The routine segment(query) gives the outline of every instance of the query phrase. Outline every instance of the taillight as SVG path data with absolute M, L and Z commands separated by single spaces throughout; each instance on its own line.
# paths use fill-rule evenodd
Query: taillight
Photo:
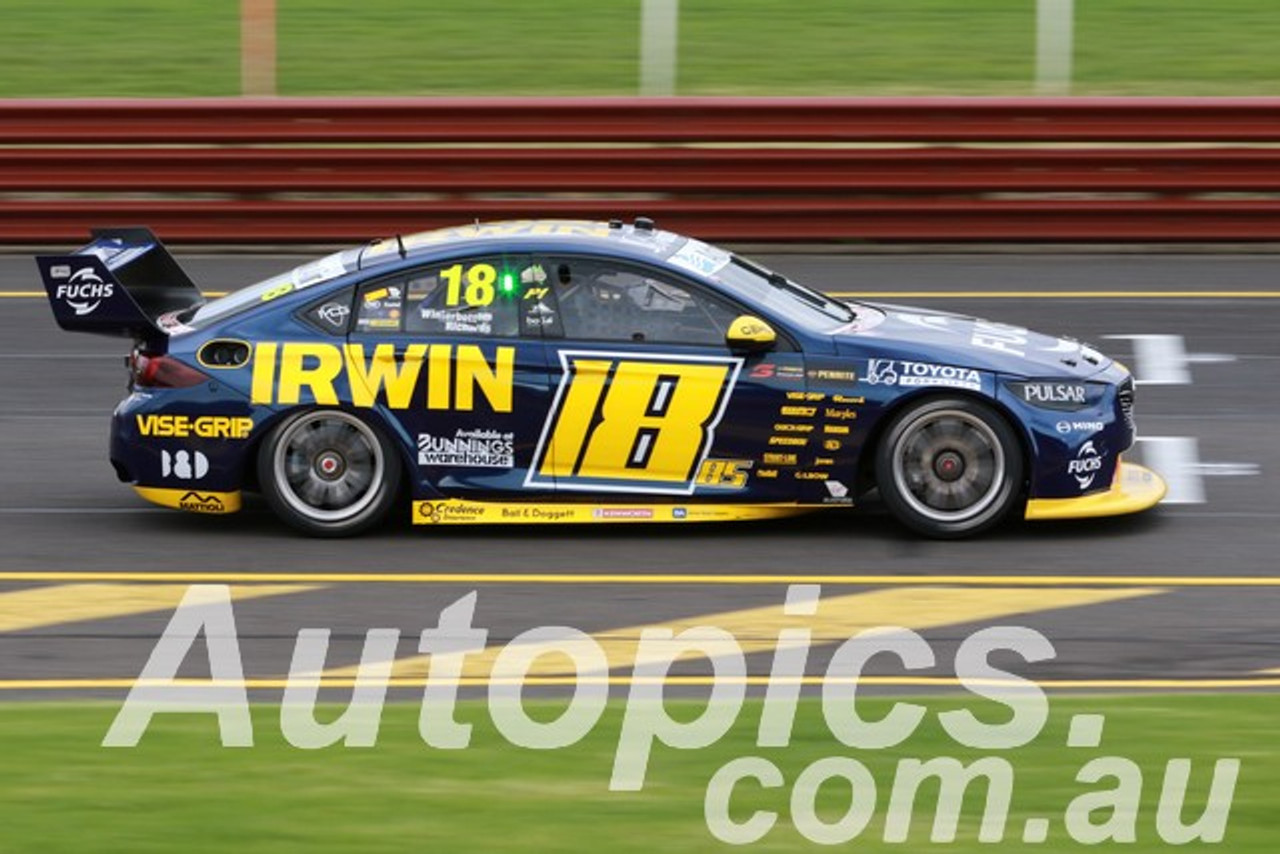
M 171 356 L 163 355 L 151 355 L 136 351 L 132 357 L 132 369 L 133 385 L 140 387 L 163 388 L 183 388 L 198 385 L 209 380 L 207 376 Z

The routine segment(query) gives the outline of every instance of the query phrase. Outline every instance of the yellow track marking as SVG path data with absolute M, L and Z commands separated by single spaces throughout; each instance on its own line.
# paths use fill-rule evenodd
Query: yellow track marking
M 972 589 L 936 587 L 905 589 L 887 589 L 821 599 L 815 615 L 785 616 L 782 603 L 748 609 L 690 616 L 667 622 L 644 624 L 598 632 L 591 639 L 604 650 L 609 669 L 631 668 L 638 663 L 638 645 L 644 629 L 667 629 L 675 633 L 698 626 L 712 626 L 733 634 L 736 643 L 726 643 L 723 651 L 710 650 L 708 657 L 717 658 L 740 650 L 746 654 L 774 651 L 781 628 L 810 628 L 815 646 L 842 642 L 864 630 L 887 626 L 901 626 L 918 630 L 963 623 L 988 621 L 1014 614 L 1098 604 L 1153 595 L 1164 591 L 1147 588 L 1109 589 L 1065 588 L 1050 590 L 1019 588 Z M 549 653 L 537 659 L 529 673 L 547 677 L 572 672 L 572 664 L 565 653 L 556 651 L 569 644 L 539 644 L 532 647 Z M 463 677 L 487 679 L 502 648 L 493 646 L 465 658 Z M 396 660 L 392 673 L 395 677 L 422 680 L 426 677 L 430 656 L 420 655 Z M 355 677 L 356 666 L 326 670 L 324 677 Z M 657 651 L 652 660 L 665 660 L 666 656 Z M 704 657 L 692 654 L 680 656 L 681 660 Z M 580 642 L 585 649 L 593 648 L 589 641 Z
M 68 623 L 115 618 L 176 608 L 187 590 L 186 584 L 158 585 L 139 585 L 88 583 L 49 586 L 0 594 L 0 632 L 15 632 Z M 319 589 L 319 585 L 294 585 L 237 586 L 230 591 L 234 600 L 244 600 L 297 593 Z
M 1036 679 L 1036 685 L 1047 690 L 1207 690 L 1280 688 L 1280 677 L 1209 677 L 1205 678 L 1113 679 Z M 0 691 L 81 691 L 129 689 L 138 681 L 132 678 L 73 678 L 69 679 L 0 679 Z M 870 686 L 937 689 L 981 685 L 1026 684 L 989 680 L 970 680 L 963 684 L 957 677 L 859 676 L 856 684 Z M 526 677 L 519 684 L 542 687 L 570 687 L 580 684 L 602 684 L 614 686 L 625 686 L 655 681 L 635 678 L 629 675 Z M 712 676 L 668 676 L 662 682 L 669 686 L 711 686 L 717 682 Z M 252 690 L 282 690 L 289 684 L 284 678 L 246 678 L 243 685 Z M 723 677 L 726 684 L 761 686 L 768 685 L 769 676 Z M 352 688 L 356 679 L 324 677 L 321 681 L 321 687 L 332 689 Z M 505 682 L 486 678 L 464 678 L 456 681 L 460 687 L 484 687 Z M 391 688 L 422 688 L 422 678 L 391 678 L 388 683 Z M 779 679 L 779 683 L 799 683 L 806 686 L 823 686 L 825 676 L 814 675 L 795 679 Z M 162 684 L 211 685 L 211 680 L 179 680 Z
M 1091 587 L 1280 587 L 1280 576 L 1216 576 L 995 575 L 963 574 L 910 576 L 889 574 L 766 574 L 640 573 L 454 573 L 198 572 L 90 571 L 0 571 L 0 582 L 141 582 L 210 583 L 431 584 L 479 585 L 499 584 L 566 585 L 776 585 L 799 584 L 926 586 L 945 585 L 967 587 L 1013 586 L 1045 587 L 1064 586 Z

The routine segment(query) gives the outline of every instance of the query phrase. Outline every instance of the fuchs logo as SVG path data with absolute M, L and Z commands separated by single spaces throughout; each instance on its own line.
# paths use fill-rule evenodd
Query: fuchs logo
M 1072 410 L 1082 408 L 1087 403 L 1087 391 L 1085 385 L 1081 383 L 1028 382 L 1011 384 L 1023 401 L 1036 406 L 1049 409 Z
M 68 283 L 56 286 L 55 297 L 64 301 L 74 312 L 78 316 L 88 315 L 97 309 L 103 299 L 110 298 L 114 292 L 114 285 L 103 281 L 91 268 L 83 268 L 70 275 Z
M 1075 458 L 1068 463 L 1068 473 L 1074 477 L 1078 484 L 1081 491 L 1088 489 L 1093 483 L 1103 464 L 1103 454 L 1096 449 L 1092 440 L 1088 440 L 1082 445 Z
M 979 374 L 976 370 L 936 364 L 892 359 L 870 359 L 868 363 L 867 383 L 874 385 L 918 386 L 940 386 L 980 391 L 981 383 Z

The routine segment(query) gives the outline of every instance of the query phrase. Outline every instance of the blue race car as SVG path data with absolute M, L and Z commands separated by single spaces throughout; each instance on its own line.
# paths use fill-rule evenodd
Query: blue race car
M 1156 505 L 1166 490 L 1158 475 L 1120 459 L 1133 442 L 1134 381 L 1124 367 L 1076 341 L 952 314 L 832 299 L 733 253 L 657 228 L 643 217 L 630 224 L 546 220 L 479 224 L 398 237 L 339 252 L 209 302 L 148 229 L 100 229 L 77 253 L 36 259 L 56 318 L 63 329 L 132 337 L 129 393 L 112 416 L 110 459 L 120 478 L 151 502 L 199 513 L 233 513 L 246 490 L 258 490 L 281 519 L 312 536 L 352 535 L 379 523 L 398 501 L 411 502 L 416 524 L 757 520 L 855 504 L 874 489 L 897 520 L 928 537 L 959 537 L 984 531 L 1015 511 L 1033 519 L 1103 516 L 1138 511 Z

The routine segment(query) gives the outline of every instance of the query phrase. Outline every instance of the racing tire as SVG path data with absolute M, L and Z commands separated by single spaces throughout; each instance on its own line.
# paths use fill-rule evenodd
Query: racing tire
M 347 411 L 325 409 L 300 412 L 285 419 L 271 431 L 259 450 L 257 465 L 262 493 L 277 516 L 296 529 L 315 537 L 345 537 L 365 532 L 384 520 L 398 493 L 402 470 L 394 448 L 379 429 Z
M 1024 464 L 1020 442 L 1005 419 L 989 405 L 968 398 L 934 398 L 911 406 L 893 418 L 876 449 L 875 470 L 881 498 L 893 516 L 910 529 L 935 539 L 953 539 L 975 535 L 1000 523 L 1020 501 L 1024 474 Z

